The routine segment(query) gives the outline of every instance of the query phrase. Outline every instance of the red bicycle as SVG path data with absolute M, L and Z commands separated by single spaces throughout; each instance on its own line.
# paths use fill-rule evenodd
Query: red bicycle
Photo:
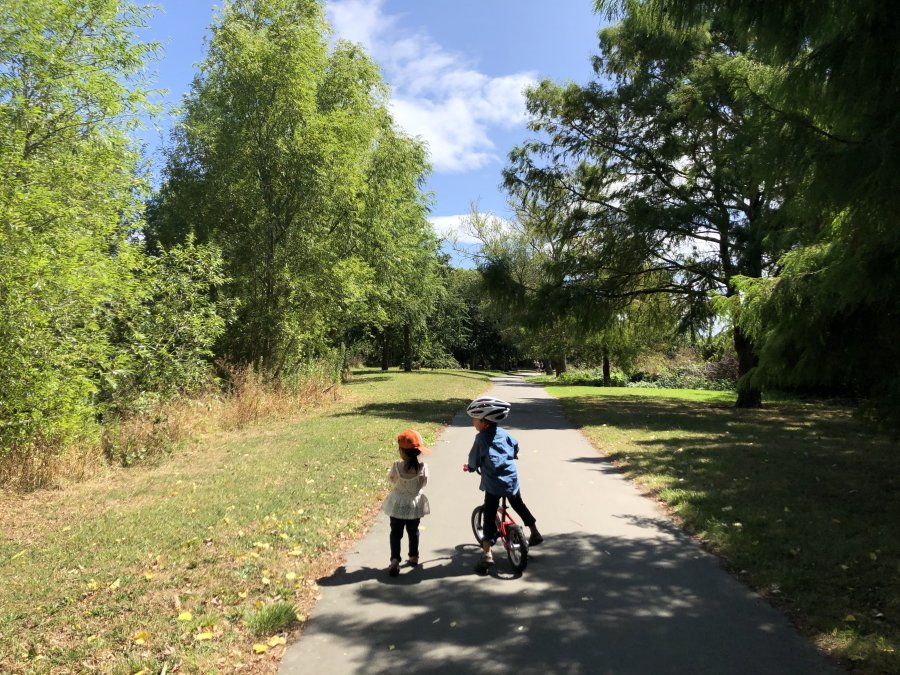
M 496 521 L 497 531 L 505 549 L 510 563 L 515 571 L 521 573 L 526 568 L 528 560 L 528 543 L 523 529 L 513 518 L 507 506 L 507 499 L 504 494 L 497 512 Z M 473 510 L 471 518 L 472 530 L 477 542 L 480 546 L 484 539 L 483 515 L 484 505 L 479 505 Z M 464 471 L 468 471 L 468 466 L 464 465 Z M 480 473 L 477 468 L 476 472 Z

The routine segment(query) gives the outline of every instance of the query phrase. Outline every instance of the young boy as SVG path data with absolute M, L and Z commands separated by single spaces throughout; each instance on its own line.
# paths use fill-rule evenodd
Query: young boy
M 467 408 L 467 412 L 473 419 L 473 425 L 478 432 L 468 458 L 468 471 L 480 469 L 481 477 L 480 489 L 485 492 L 483 519 L 484 530 L 482 567 L 486 568 L 494 564 L 491 548 L 497 539 L 496 516 L 501 497 L 505 495 L 512 507 L 530 530 L 529 546 L 536 546 L 544 540 L 537 528 L 535 519 L 521 497 L 517 468 L 515 463 L 519 448 L 517 441 L 496 424 L 509 416 L 510 404 L 502 400 L 489 397 L 482 397 L 473 401 Z

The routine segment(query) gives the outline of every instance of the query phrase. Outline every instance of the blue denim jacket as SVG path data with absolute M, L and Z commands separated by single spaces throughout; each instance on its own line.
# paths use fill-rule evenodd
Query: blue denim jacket
M 513 496 L 520 491 L 517 468 L 515 462 L 519 449 L 518 442 L 502 428 L 496 427 L 482 431 L 477 434 L 468 458 L 468 466 L 470 470 L 481 469 L 481 478 L 480 489 L 493 495 L 502 496 Z

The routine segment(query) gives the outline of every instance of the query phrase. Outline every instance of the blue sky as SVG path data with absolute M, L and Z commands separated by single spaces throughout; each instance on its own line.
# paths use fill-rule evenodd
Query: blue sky
M 426 188 L 434 193 L 432 220 L 440 234 L 453 229 L 477 201 L 480 211 L 507 217 L 506 197 L 499 186 L 508 151 L 527 136 L 522 88 L 545 78 L 583 83 L 591 77 L 590 58 L 596 51 L 596 34 L 602 20 L 592 12 L 592 0 L 453 0 L 330 0 L 326 4 L 329 20 L 339 36 L 362 44 L 379 65 L 392 90 L 391 108 L 396 122 L 408 132 L 423 139 L 428 144 L 433 170 Z M 162 42 L 163 56 L 154 65 L 157 86 L 168 91 L 164 102 L 176 106 L 187 91 L 197 63 L 204 57 L 203 39 L 218 3 L 205 0 L 157 0 L 158 10 L 145 37 Z M 156 153 L 165 140 L 170 122 L 163 117 L 158 129 L 144 135 L 149 151 Z

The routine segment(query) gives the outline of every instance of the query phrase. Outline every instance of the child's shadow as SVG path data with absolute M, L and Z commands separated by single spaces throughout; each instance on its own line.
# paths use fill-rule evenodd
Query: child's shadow
M 399 585 L 413 585 L 429 580 L 475 575 L 474 563 L 478 560 L 481 550 L 476 544 L 463 544 L 451 549 L 439 551 L 436 557 L 421 560 L 419 565 L 413 566 L 403 562 L 398 576 L 394 577 L 389 576 L 386 566 L 378 568 L 364 567 L 348 572 L 345 565 L 339 566 L 331 576 L 318 578 L 317 583 L 321 586 L 338 586 L 375 580 L 381 583 Z

